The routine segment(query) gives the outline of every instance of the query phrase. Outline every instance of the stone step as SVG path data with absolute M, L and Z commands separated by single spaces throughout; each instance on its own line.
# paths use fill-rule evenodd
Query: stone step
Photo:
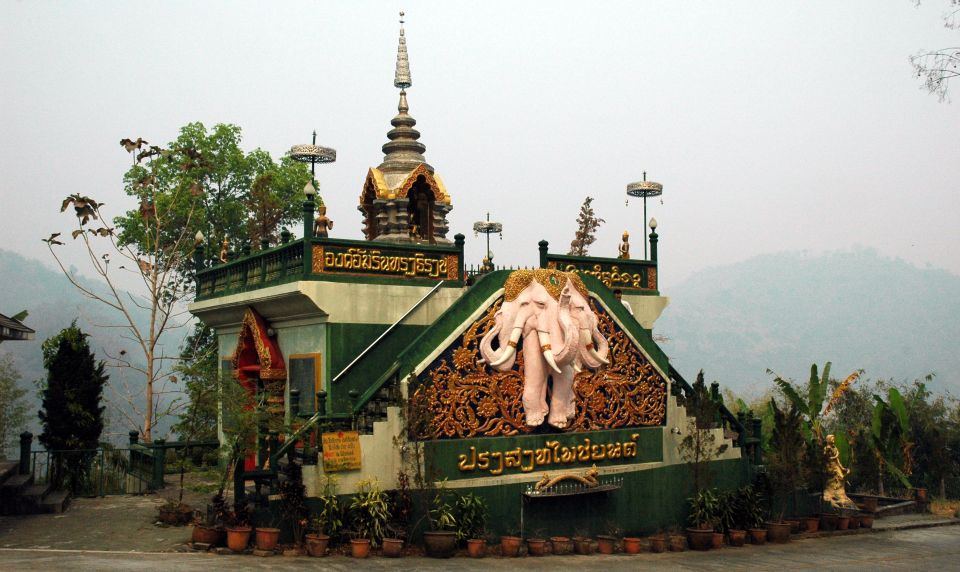
M 51 492 L 51 485 L 49 484 L 33 484 L 27 487 L 21 492 L 19 514 L 34 514 L 42 512 L 41 505 L 44 499 Z
M 25 489 L 33 483 L 33 475 L 29 474 L 23 475 L 17 474 L 7 478 L 0 487 L 0 514 L 7 515 L 17 514 L 20 504 L 19 500 L 22 493 Z
M 47 494 L 39 506 L 40 512 L 54 514 L 59 514 L 65 511 L 69 505 L 70 499 L 68 491 L 58 490 Z
M 0 484 L 4 483 L 8 478 L 16 474 L 20 464 L 16 461 L 0 461 Z

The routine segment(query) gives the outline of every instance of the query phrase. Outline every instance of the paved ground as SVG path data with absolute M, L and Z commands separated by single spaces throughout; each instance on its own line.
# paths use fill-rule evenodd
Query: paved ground
M 42 515 L 27 517 L 0 517 L 0 570 L 177 570 L 206 572 L 209 568 L 292 570 L 307 568 L 330 570 L 465 570 L 561 570 L 576 569 L 603 570 L 772 570 L 951 570 L 960 569 L 960 526 L 930 526 L 957 522 L 927 515 L 905 515 L 876 521 L 877 532 L 797 539 L 786 545 L 748 546 L 700 553 L 688 551 L 682 553 L 600 556 L 579 556 L 509 559 L 503 558 L 439 560 L 421 558 L 387 559 L 376 556 L 362 562 L 341 555 L 318 559 L 278 557 L 222 556 L 205 553 L 182 553 L 190 528 L 167 528 L 154 525 L 153 520 L 162 498 L 151 496 L 76 500 L 68 512 L 62 515 Z

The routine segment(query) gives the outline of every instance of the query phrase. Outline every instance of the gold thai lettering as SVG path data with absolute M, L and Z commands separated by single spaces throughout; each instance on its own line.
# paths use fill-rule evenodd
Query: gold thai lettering
M 314 270 L 323 273 L 334 273 L 338 271 L 360 271 L 384 274 L 398 274 L 408 277 L 446 278 L 448 273 L 448 256 L 429 257 L 423 253 L 419 252 L 408 254 L 404 253 L 394 254 L 385 253 L 378 249 L 350 248 L 345 251 L 336 252 L 328 250 L 321 251 L 323 262 L 321 268 Z
M 465 471 L 472 470 L 476 468 L 477 460 L 477 452 L 475 447 L 471 446 L 470 449 L 470 461 L 468 464 L 468 456 L 464 454 L 459 455 L 458 467 L 460 471 Z
M 493 452 L 489 454 L 492 458 L 497 460 L 497 467 L 490 470 L 491 475 L 502 475 L 504 468 L 504 452 Z
M 589 438 L 584 438 L 581 443 L 564 446 L 557 440 L 546 441 L 543 447 L 535 449 L 524 449 L 520 447 L 505 451 L 477 451 L 476 446 L 471 446 L 469 452 L 458 456 L 458 467 L 461 472 L 487 471 L 492 475 L 502 475 L 506 469 L 514 469 L 526 473 L 542 468 L 558 465 L 593 463 L 599 461 L 637 458 L 640 433 L 632 433 L 629 440 L 609 443 L 595 443 Z
M 644 282 L 642 273 L 623 270 L 617 265 L 613 265 L 608 270 L 599 264 L 595 264 L 590 267 L 580 267 L 572 263 L 567 263 L 563 269 L 565 271 L 577 271 L 583 274 L 588 274 L 595 277 L 609 287 L 623 286 L 629 288 L 644 289 L 648 287 Z

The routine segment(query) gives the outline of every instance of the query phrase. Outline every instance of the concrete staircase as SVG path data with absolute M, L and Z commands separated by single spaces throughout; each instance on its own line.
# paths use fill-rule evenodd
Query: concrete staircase
M 70 497 L 67 491 L 53 489 L 50 484 L 34 484 L 33 474 L 18 474 L 19 463 L 15 461 L 0 461 L 0 514 L 8 515 L 42 514 L 51 513 L 55 514 L 64 512 L 69 505 Z

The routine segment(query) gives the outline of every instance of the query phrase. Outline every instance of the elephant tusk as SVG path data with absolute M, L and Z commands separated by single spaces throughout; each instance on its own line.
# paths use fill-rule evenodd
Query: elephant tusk
M 605 365 L 609 365 L 609 361 L 603 357 L 599 355 L 594 346 L 591 332 L 589 328 L 580 328 L 580 339 L 586 353 L 598 363 Z
M 514 355 L 516 351 L 517 343 L 519 340 L 523 330 L 522 326 L 515 326 L 512 330 L 508 345 L 503 354 L 500 358 L 493 362 L 489 363 L 490 367 L 495 368 L 509 361 Z
M 593 349 L 592 344 L 587 348 L 587 352 L 595 359 L 599 362 L 604 365 L 609 365 L 610 361 L 599 355 L 595 349 Z
M 551 347 L 549 333 L 538 329 L 538 338 L 543 356 L 548 365 L 558 374 L 562 373 L 555 360 Z

